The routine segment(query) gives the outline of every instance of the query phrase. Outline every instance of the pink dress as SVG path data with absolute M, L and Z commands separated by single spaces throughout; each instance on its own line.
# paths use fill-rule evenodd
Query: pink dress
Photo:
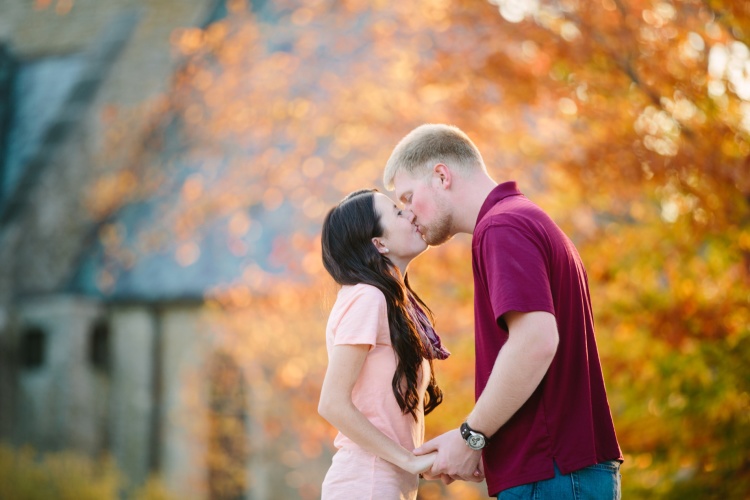
M 334 346 L 344 344 L 366 344 L 371 346 L 352 394 L 353 403 L 375 426 L 387 436 L 408 450 L 412 450 L 424 442 L 424 394 L 430 379 L 429 363 L 424 359 L 419 380 L 420 407 L 417 421 L 409 414 L 403 415 L 392 391 L 391 383 L 396 367 L 395 354 L 391 346 L 385 298 L 381 291 L 371 285 L 359 284 L 342 287 L 329 317 L 326 333 L 326 339 L 329 356 Z M 322 500 L 375 499 L 379 500 L 416 499 L 419 480 L 417 475 L 411 474 L 396 466 L 365 451 L 340 432 L 333 441 L 337 451 L 322 486 Z

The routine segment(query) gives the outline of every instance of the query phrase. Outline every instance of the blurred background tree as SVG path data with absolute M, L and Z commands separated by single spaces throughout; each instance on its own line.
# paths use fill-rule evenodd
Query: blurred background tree
M 378 183 L 380 171 L 396 140 L 418 123 L 446 121 L 462 127 L 477 142 L 495 179 L 518 178 L 526 191 L 558 220 L 580 248 L 589 271 L 603 362 L 619 438 L 627 458 L 624 470 L 626 494 L 638 497 L 740 498 L 750 490 L 750 384 L 745 360 L 750 359 L 750 212 L 750 50 L 750 6 L 745 2 L 656 1 L 526 2 L 495 0 L 488 2 L 414 2 L 403 5 L 349 1 L 334 8 L 326 2 L 278 5 L 279 24 L 267 24 L 237 6 L 236 14 L 202 32 L 176 34 L 176 45 L 190 61 L 180 78 L 178 103 L 193 144 L 260 146 L 252 172 L 264 172 L 262 199 L 267 205 L 288 200 L 315 225 L 326 207 L 351 189 Z M 412 278 L 435 309 L 438 321 L 458 355 L 438 370 L 448 393 L 446 408 L 427 424 L 432 434 L 456 425 L 467 410 L 471 396 L 470 287 L 466 239 L 432 252 L 415 265 Z M 303 259 L 311 270 L 318 270 L 314 261 Z
M 140 256 L 173 247 L 175 260 L 187 269 L 199 259 L 206 226 L 220 220 L 230 254 L 255 261 L 233 279 L 205 291 L 213 333 L 231 348 L 213 366 L 211 437 L 220 443 L 209 462 L 215 485 L 230 496 L 244 487 L 240 472 L 222 466 L 226 457 L 253 454 L 228 437 L 244 418 L 260 419 L 264 433 L 280 443 L 280 451 L 266 457 L 284 467 L 286 483 L 304 498 L 315 498 L 329 457 L 334 431 L 314 413 L 326 361 L 323 327 L 336 290 L 320 264 L 319 231 L 324 212 L 348 192 L 364 186 L 380 186 L 382 168 L 396 142 L 413 127 L 428 121 L 458 124 L 477 143 L 495 180 L 516 179 L 525 193 L 553 215 L 578 246 L 588 270 L 602 361 L 615 423 L 626 460 L 623 469 L 625 498 L 744 498 L 750 490 L 750 310 L 750 48 L 750 6 L 747 2 L 698 0 L 491 1 L 337 2 L 248 2 L 228 0 L 222 15 L 202 28 L 184 28 L 172 32 L 174 55 L 184 61 L 167 95 L 159 102 L 142 150 L 122 152 L 120 145 L 136 111 L 111 109 L 104 118 L 108 133 L 103 154 L 130 157 L 93 178 L 86 201 L 94 217 L 107 221 L 128 203 L 153 197 L 163 200 L 157 214 L 130 242 L 119 236 L 115 224 L 103 224 L 99 237 L 108 257 L 97 281 L 105 293 Z M 432 309 L 453 357 L 436 368 L 447 401 L 426 421 L 429 435 L 458 426 L 473 401 L 473 322 L 469 238 L 459 237 L 449 244 L 432 250 L 413 265 L 411 280 Z M 483 490 L 459 482 L 447 487 L 424 483 L 421 498 L 480 498 Z M 238 366 L 248 374 L 259 411 L 247 416 L 236 406 L 248 397 L 236 383 Z M 259 234 L 274 234 L 269 246 L 261 246 Z

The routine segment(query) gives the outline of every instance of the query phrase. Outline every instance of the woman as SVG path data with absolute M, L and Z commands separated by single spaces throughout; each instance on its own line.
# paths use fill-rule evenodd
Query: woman
M 398 209 L 388 197 L 373 190 L 362 190 L 351 194 L 329 212 L 324 222 L 322 234 L 323 265 L 341 287 L 329 318 L 326 334 L 329 362 L 320 396 L 319 413 L 340 431 L 333 442 L 338 449 L 323 483 L 322 500 L 374 498 L 384 500 L 416 498 L 420 473 L 431 468 L 435 455 L 415 456 L 411 451 L 422 444 L 424 437 L 424 416 L 442 402 L 442 395 L 432 372 L 432 358 L 445 359 L 449 354 L 441 345 L 425 312 L 426 306 L 410 288 L 405 277 L 408 264 L 428 247 L 408 215 Z

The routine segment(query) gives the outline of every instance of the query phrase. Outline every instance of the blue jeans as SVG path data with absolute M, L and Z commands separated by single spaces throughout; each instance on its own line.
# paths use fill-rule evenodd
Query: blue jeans
M 535 500 L 551 499 L 558 500 L 621 500 L 621 486 L 620 463 L 616 461 L 607 461 L 574 471 L 564 476 L 554 464 L 555 478 L 522 485 L 505 490 L 498 494 L 497 499 L 502 500 L 520 499 Z

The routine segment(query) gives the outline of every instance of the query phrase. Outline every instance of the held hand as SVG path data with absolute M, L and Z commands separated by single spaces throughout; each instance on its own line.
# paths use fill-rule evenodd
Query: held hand
M 474 474 L 476 475 L 474 476 L 485 478 L 485 472 L 484 467 L 483 460 L 480 460 L 477 469 Z
M 443 483 L 447 485 L 451 484 L 455 480 L 446 475 L 438 474 L 432 474 L 430 470 L 427 470 L 420 474 L 423 479 L 431 481 L 438 480 L 442 480 Z M 437 454 L 435 451 L 429 451 L 434 450 L 429 443 L 433 443 L 432 442 L 425 443 L 420 447 L 414 450 L 415 456 L 431 456 L 434 464 L 434 459 Z M 427 453 L 429 455 L 423 455 Z
M 421 474 L 425 472 L 430 470 L 434 463 L 437 453 L 431 453 L 426 455 L 414 456 L 408 460 L 403 469 L 415 475 Z
M 417 456 L 437 451 L 437 456 L 429 474 L 433 476 L 442 476 L 443 481 L 447 484 L 453 480 L 458 479 L 467 481 L 480 482 L 484 479 L 484 473 L 478 468 L 481 457 L 481 451 L 475 451 L 467 446 L 458 429 L 454 429 L 430 441 L 413 451 Z
M 441 480 L 444 484 L 448 485 L 455 481 L 454 480 L 454 479 L 446 475 L 433 475 L 428 472 L 426 472 L 420 475 L 423 479 L 432 481 L 433 480 Z

